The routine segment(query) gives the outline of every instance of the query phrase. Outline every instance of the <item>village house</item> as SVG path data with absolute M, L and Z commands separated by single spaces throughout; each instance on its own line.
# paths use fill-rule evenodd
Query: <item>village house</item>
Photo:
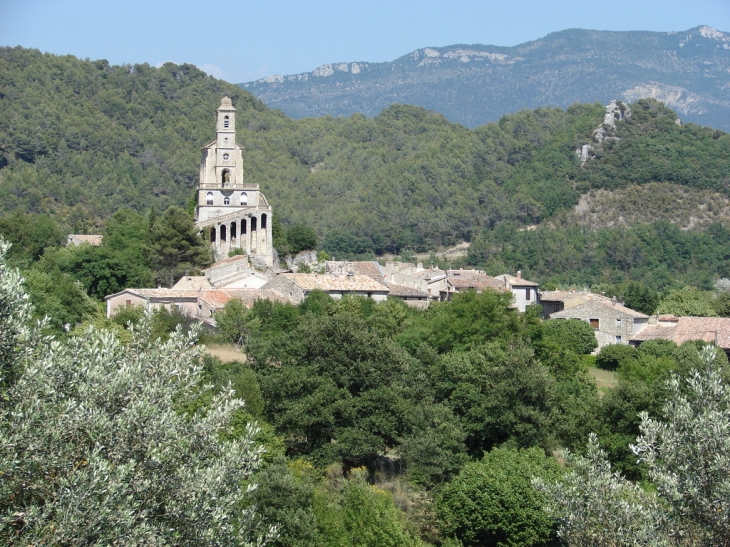
M 505 290 L 510 291 L 513 295 L 513 304 L 519 311 L 524 313 L 528 305 L 539 304 L 539 284 L 535 282 L 523 279 L 521 271 L 517 271 L 517 275 L 513 276 L 508 274 L 503 274 L 494 278 L 503 284 Z
M 598 300 L 583 303 L 562 311 L 552 313 L 549 319 L 578 319 L 588 322 L 594 330 L 598 344 L 597 352 L 604 346 L 611 344 L 627 344 L 638 333 L 647 326 L 648 316 L 624 306 L 618 302 Z
M 716 317 L 678 317 L 671 315 L 658 315 L 649 318 L 649 324 L 642 330 L 630 338 L 630 344 L 637 347 L 642 343 L 649 340 L 662 339 L 672 341 L 678 345 L 691 340 L 701 340 L 708 343 L 713 343 L 730 355 L 730 318 Z
M 187 317 L 198 320 L 211 326 L 215 326 L 214 313 L 219 310 L 231 299 L 239 299 L 246 307 L 251 307 L 256 300 L 269 300 L 292 304 L 292 300 L 277 292 L 259 289 L 217 289 L 201 287 L 197 288 L 176 288 L 138 289 L 130 288 L 105 297 L 108 318 L 117 314 L 120 308 L 139 306 L 152 309 L 166 308 L 169 312 L 176 308 Z M 184 286 L 196 278 L 183 278 L 177 285 Z

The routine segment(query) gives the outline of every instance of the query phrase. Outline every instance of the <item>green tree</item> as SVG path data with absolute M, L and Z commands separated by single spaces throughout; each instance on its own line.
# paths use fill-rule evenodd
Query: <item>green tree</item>
M 207 411 L 184 415 L 176 409 L 199 394 L 201 368 L 194 364 L 199 351 L 194 344 L 195 334 L 174 333 L 166 343 L 149 342 L 148 324 L 143 323 L 128 345 L 121 344 L 110 332 L 91 330 L 64 343 L 32 332 L 25 323 L 31 313 L 16 273 L 0 267 L 0 294 L 0 339 L 2 346 L 4 392 L 0 420 L 0 537 L 5 545 L 97 545 L 101 544 L 254 545 L 273 537 L 277 531 L 257 529 L 254 508 L 240 511 L 247 494 L 245 484 L 259 464 L 262 451 L 253 445 L 254 425 L 240 439 L 223 441 L 220 435 L 228 429 L 233 413 L 244 404 L 226 392 L 213 399 Z
M 253 333 L 260 327 L 261 321 L 245 306 L 241 300 L 234 298 L 225 303 L 224 307 L 215 313 L 215 317 L 217 330 L 220 337 L 223 341 L 245 346 Z
M 520 450 L 497 448 L 484 455 L 481 461 L 468 463 L 454 480 L 443 488 L 436 501 L 436 510 L 443 534 L 458 538 L 466 546 L 495 547 L 547 545 L 554 534 L 554 522 L 544 509 L 546 497 L 532 485 L 532 478 L 538 477 L 545 481 L 556 481 L 562 474 L 560 467 L 554 459 L 546 457 L 541 449 L 535 448 Z
M 157 281 L 169 287 L 181 276 L 195 272 L 211 264 L 211 254 L 208 246 L 198 233 L 192 218 L 182 209 L 175 207 L 169 207 L 154 223 L 151 229 L 148 250 L 151 263 L 155 271 Z
M 299 225 L 293 225 L 286 230 L 286 239 L 292 254 L 307 250 L 317 250 L 318 240 L 315 230 L 311 226 Z
M 711 300 L 706 293 L 702 292 L 690 287 L 684 289 L 671 291 L 668 295 L 663 298 L 657 307 L 657 313 L 666 314 L 671 314 L 679 317 L 684 316 L 707 317 L 718 316 Z
M 564 319 L 556 319 L 552 320 L 548 320 L 543 323 L 544 336 L 562 345 L 578 354 L 590 354 L 598 345 L 593 328 L 585 321 L 574 319 L 562 320 Z

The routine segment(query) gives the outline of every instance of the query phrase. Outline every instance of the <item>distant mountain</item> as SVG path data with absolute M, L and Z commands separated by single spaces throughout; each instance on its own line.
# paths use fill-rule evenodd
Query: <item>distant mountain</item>
M 477 45 L 459 45 L 419 49 L 392 62 L 380 63 L 355 62 L 326 64 L 309 73 L 286 76 L 273 76 L 240 85 L 274 108 L 279 108 L 292 117 L 347 116 L 358 112 L 372 117 L 393 103 L 417 105 L 443 114 L 451 121 L 474 127 L 498 119 L 507 113 L 544 106 L 566 107 L 576 102 L 606 102 L 616 99 L 632 102 L 645 97 L 657 99 L 673 109 L 685 120 L 730 131 L 730 35 L 705 25 L 682 32 L 614 32 L 573 29 L 552 33 L 541 39 L 512 47 Z

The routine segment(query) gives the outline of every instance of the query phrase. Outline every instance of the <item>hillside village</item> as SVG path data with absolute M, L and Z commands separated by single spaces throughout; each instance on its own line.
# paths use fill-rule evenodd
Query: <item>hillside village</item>
M 235 141 L 235 109 L 228 97 L 223 97 L 216 118 L 216 140 L 203 147 L 196 213 L 196 226 L 207 234 L 216 256 L 221 257 L 236 249 L 244 254 L 223 258 L 203 271 L 204 276 L 182 276 L 172 288 L 131 288 L 106 296 L 107 318 L 114 316 L 120 307 L 143 306 L 155 309 L 176 307 L 187 316 L 215 329 L 215 313 L 222 310 L 229 300 L 238 299 L 250 307 L 259 299 L 298 305 L 314 291 L 320 291 L 337 300 L 347 295 L 367 297 L 379 303 L 390 298 L 401 300 L 408 306 L 423 309 L 432 301 L 444 302 L 459 292 L 492 290 L 511 294 L 513 307 L 524 313 L 529 305 L 540 305 L 543 319 L 578 319 L 588 322 L 594 330 L 598 345 L 596 353 L 606 345 L 619 344 L 638 346 L 646 340 L 665 339 L 680 344 L 688 340 L 701 340 L 712 342 L 730 353 L 730 318 L 675 317 L 670 315 L 647 315 L 628 308 L 616 300 L 586 290 L 540 291 L 538 283 L 523 278 L 519 270 L 515 276 L 506 273 L 495 277 L 476 269 L 443 270 L 418 264 L 390 261 L 382 265 L 376 261 L 328 261 L 310 264 L 317 273 L 297 273 L 275 267 L 271 223 L 272 208 L 255 183 L 244 181 L 242 149 Z M 630 117 L 632 111 L 613 100 L 607 107 L 604 124 L 594 131 L 594 140 L 599 145 L 609 138 L 616 121 Z M 68 244 L 101 244 L 100 236 L 72 235 Z M 588 162 L 591 145 L 585 145 L 575 151 L 582 163 Z

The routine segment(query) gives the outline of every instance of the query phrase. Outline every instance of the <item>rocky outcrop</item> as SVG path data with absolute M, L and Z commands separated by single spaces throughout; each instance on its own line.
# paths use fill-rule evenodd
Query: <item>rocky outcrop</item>
M 593 132 L 592 143 L 585 144 L 576 149 L 575 153 L 580 162 L 581 166 L 594 156 L 590 153 L 597 147 L 601 147 L 606 141 L 620 141 L 619 137 L 615 136 L 617 122 L 624 121 L 630 118 L 632 114 L 631 109 L 625 104 L 617 100 L 612 100 L 606 107 L 606 111 L 603 123 Z

